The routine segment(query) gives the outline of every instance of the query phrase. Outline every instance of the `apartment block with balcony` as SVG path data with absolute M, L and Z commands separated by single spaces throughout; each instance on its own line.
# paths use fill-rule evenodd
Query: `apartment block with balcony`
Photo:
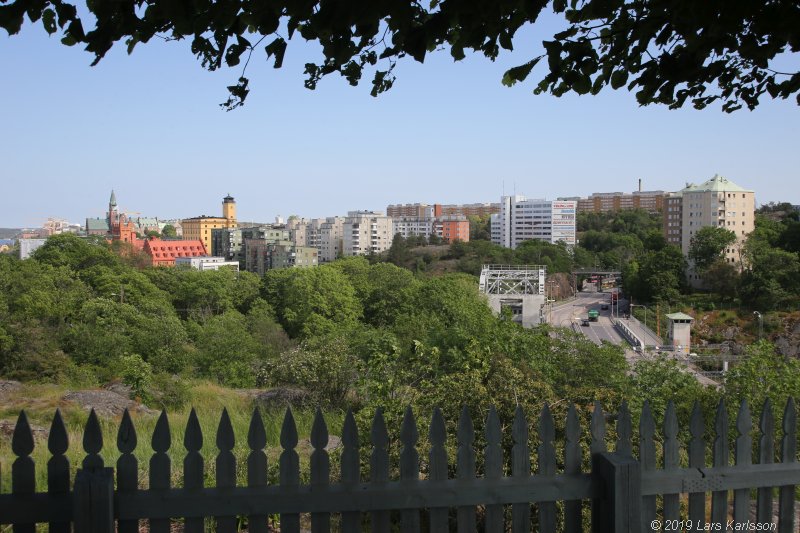
M 689 184 L 679 192 L 682 200 L 681 222 L 681 246 L 684 256 L 688 254 L 692 237 L 699 229 L 709 226 L 723 227 L 734 232 L 738 242 L 726 250 L 725 257 L 728 262 L 741 264 L 741 248 L 748 235 L 754 230 L 755 220 L 755 191 L 745 189 L 723 177 L 716 175 L 700 185 Z
M 667 243 L 674 245 L 682 249 L 682 219 L 683 201 L 681 192 L 665 193 L 663 204 L 663 233 Z
M 393 218 L 379 212 L 367 211 L 349 211 L 343 225 L 343 257 L 365 255 L 372 253 L 379 253 L 386 250 L 390 247 L 394 235 L 393 230 Z

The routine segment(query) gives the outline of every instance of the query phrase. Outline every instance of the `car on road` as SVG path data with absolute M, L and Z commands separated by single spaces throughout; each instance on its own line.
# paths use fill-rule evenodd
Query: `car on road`
M 601 305 L 601 310 L 607 310 L 609 309 L 609 305 L 604 303 L 604 304 Z
M 581 322 L 581 326 L 588 327 L 590 324 L 588 319 L 583 319 Z

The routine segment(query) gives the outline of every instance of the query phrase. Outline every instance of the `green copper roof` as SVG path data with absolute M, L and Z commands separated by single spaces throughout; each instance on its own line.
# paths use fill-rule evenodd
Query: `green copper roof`
M 104 218 L 86 218 L 86 231 L 93 230 L 100 230 L 109 231 L 108 221 Z
M 687 314 L 680 312 L 676 312 L 678 313 L 667 314 L 666 317 L 671 320 L 694 320 L 694 318 Z
M 114 190 L 112 190 L 110 198 L 109 204 L 113 206 L 116 206 L 117 204 L 115 195 Z
M 680 192 L 705 192 L 709 191 L 716 192 L 753 192 L 752 190 L 748 190 L 719 175 L 715 175 L 714 177 L 699 185 L 690 184 Z

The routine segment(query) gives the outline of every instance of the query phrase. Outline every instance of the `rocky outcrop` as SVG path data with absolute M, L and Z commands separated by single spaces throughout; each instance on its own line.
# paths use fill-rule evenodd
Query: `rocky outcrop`
M 157 411 L 146 407 L 132 400 L 128 397 L 110 390 L 88 390 L 86 391 L 76 391 L 65 394 L 62 398 L 63 401 L 73 402 L 88 411 L 92 409 L 100 416 L 121 416 L 126 408 L 130 411 L 146 414 L 157 414 Z

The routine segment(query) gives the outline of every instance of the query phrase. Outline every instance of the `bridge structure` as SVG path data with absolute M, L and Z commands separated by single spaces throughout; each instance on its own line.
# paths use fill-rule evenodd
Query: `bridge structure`
M 506 309 L 510 311 L 514 321 L 519 323 L 526 327 L 533 327 L 544 321 L 544 307 L 547 302 L 545 294 L 546 267 L 542 265 L 511 265 L 485 264 L 482 268 L 479 280 L 479 291 L 487 296 L 489 306 L 497 315 Z

